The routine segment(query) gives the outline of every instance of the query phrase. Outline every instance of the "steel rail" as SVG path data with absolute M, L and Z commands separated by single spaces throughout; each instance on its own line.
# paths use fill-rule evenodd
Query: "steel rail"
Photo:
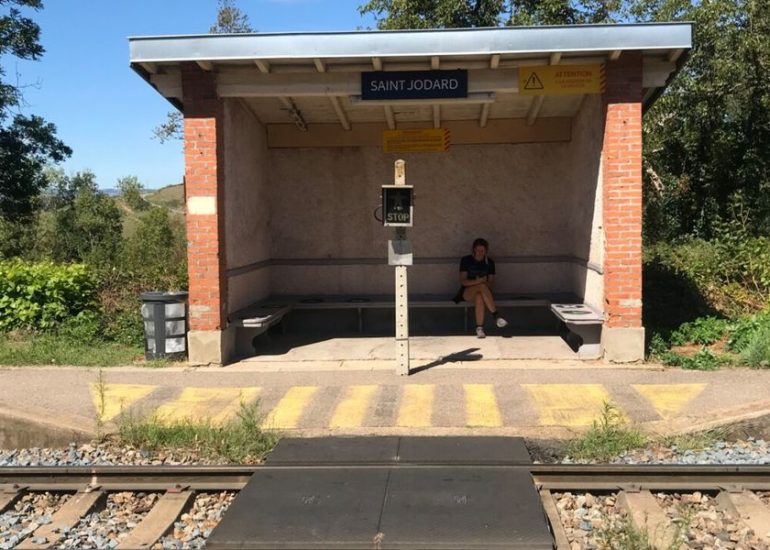
M 0 467 L 0 486 L 17 486 L 32 490 L 76 490 L 85 486 L 98 486 L 104 490 L 163 490 L 176 487 L 185 487 L 198 490 L 241 490 L 255 471 L 273 471 L 289 469 L 299 471 L 396 468 L 401 469 L 506 469 L 529 471 L 537 488 L 555 491 L 579 490 L 608 491 L 643 489 L 672 491 L 679 490 L 714 490 L 729 489 L 770 490 L 770 465 L 585 465 L 563 464 L 425 464 L 383 463 L 360 465 L 352 464 L 228 466 L 127 466 L 59 467 Z

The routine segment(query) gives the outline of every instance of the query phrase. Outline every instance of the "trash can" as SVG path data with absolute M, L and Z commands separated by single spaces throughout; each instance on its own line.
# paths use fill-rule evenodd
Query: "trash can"
M 145 338 L 145 357 L 149 360 L 167 357 L 174 358 L 183 358 L 187 352 L 186 340 L 187 324 L 187 302 L 188 292 L 184 291 L 170 292 L 156 292 L 142 292 L 141 297 L 142 302 L 141 311 L 143 321 Z

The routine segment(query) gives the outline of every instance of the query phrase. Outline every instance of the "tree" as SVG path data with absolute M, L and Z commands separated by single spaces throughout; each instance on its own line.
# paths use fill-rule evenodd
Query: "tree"
M 150 205 L 142 196 L 144 188 L 136 176 L 129 176 L 118 179 L 118 188 L 120 189 L 121 195 L 126 204 L 133 210 L 138 211 L 142 211 L 148 209 Z
M 40 245 L 46 249 L 44 256 L 63 262 L 80 261 L 89 263 L 96 267 L 103 268 L 114 265 L 121 251 L 122 239 L 122 223 L 120 210 L 112 199 L 98 189 L 94 174 L 86 170 L 71 177 L 56 173 L 57 180 L 51 183 L 52 195 L 49 201 L 51 223 L 46 234 L 40 237 L 46 244 Z
M 36 200 L 47 183 L 43 173 L 45 163 L 60 162 L 71 155 L 71 149 L 56 137 L 56 127 L 37 116 L 12 115 L 11 111 L 21 105 L 22 97 L 20 89 L 4 82 L 5 73 L 0 65 L 0 215 L 10 222 L 19 222 L 29 217 L 35 209 Z M 29 18 L 23 16 L 17 6 L 38 9 L 42 8 L 42 0 L 0 0 L 0 8 L 11 7 L 0 18 L 0 57 L 10 54 L 23 60 L 38 60 L 45 51 L 39 42 L 39 26 Z
M 235 5 L 234 0 L 219 0 L 216 24 L 209 28 L 209 33 L 214 34 L 243 33 L 250 33 L 254 31 L 249 22 L 248 16 L 244 13 Z
M 208 31 L 212 34 L 245 33 L 255 32 L 249 23 L 248 16 L 239 9 L 235 4 L 234 0 L 219 0 L 219 4 L 216 22 Z M 159 125 L 153 129 L 153 134 L 162 144 L 169 140 L 183 140 L 183 128 L 184 122 L 182 114 L 178 111 L 169 111 L 165 122 Z
M 504 8 L 504 0 L 483 0 L 467 1 L 447 0 L 371 0 L 358 8 L 361 14 L 373 13 L 377 21 L 377 27 L 382 30 L 399 29 L 460 28 L 467 27 L 492 27 L 500 24 L 500 18 Z
M 683 0 L 647 0 L 636 5 L 636 14 L 644 20 L 679 19 L 694 21 L 693 51 L 682 71 L 645 117 L 645 202 L 648 240 L 667 240 L 684 233 L 711 239 L 722 225 L 722 220 L 730 220 L 736 203 L 744 204 L 747 228 L 754 234 L 767 234 L 770 230 L 770 127 L 770 13 L 764 0 L 714 0 L 693 5 Z

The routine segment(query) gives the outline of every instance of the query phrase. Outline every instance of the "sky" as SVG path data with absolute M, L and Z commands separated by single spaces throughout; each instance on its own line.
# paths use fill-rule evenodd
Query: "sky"
M 153 137 L 152 129 L 165 120 L 171 105 L 129 67 L 128 36 L 207 33 L 216 18 L 218 0 L 45 0 L 41 11 L 22 10 L 41 26 L 41 42 L 46 51 L 40 61 L 21 61 L 6 55 L 0 62 L 6 73 L 5 82 L 24 86 L 24 114 L 36 114 L 55 124 L 58 136 L 73 149 L 72 157 L 61 165 L 68 174 L 88 169 L 94 172 L 101 188 L 114 188 L 119 177 L 134 175 L 149 189 L 181 182 L 183 173 L 182 141 L 160 142 Z M 363 19 L 357 8 L 365 0 L 236 0 L 236 4 L 248 17 L 253 28 L 260 32 L 353 30 L 376 26 L 370 15 Z

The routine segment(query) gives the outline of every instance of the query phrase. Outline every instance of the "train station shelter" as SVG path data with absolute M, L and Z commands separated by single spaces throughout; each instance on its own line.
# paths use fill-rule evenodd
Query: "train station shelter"
M 614 362 L 643 359 L 642 292 L 642 117 L 684 63 L 691 45 L 690 23 L 471 29 L 132 37 L 130 41 L 130 66 L 184 115 L 185 191 L 189 270 L 189 354 L 194 363 L 226 363 L 234 357 L 237 327 L 233 314 L 272 296 L 325 296 L 394 295 L 394 269 L 388 265 L 387 243 L 394 233 L 376 218 L 382 186 L 392 184 L 394 161 L 406 160 L 406 183 L 415 187 L 414 222 L 409 231 L 415 262 L 409 269 L 409 293 L 451 298 L 458 288 L 458 262 L 476 236 L 488 239 L 497 265 L 496 293 L 519 297 L 569 294 L 601 315 L 601 356 Z

